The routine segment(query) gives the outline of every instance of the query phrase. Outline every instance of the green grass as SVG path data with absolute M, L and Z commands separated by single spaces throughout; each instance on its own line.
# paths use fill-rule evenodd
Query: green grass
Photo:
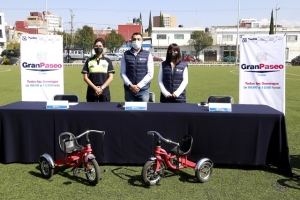
M 92 199 L 208 199 L 300 199 L 300 181 L 281 175 L 273 166 L 266 166 L 262 168 L 256 168 L 236 165 L 232 166 L 216 166 L 211 180 L 203 184 L 198 183 L 191 168 L 175 172 L 169 170 L 158 186 L 147 187 L 142 184 L 141 174 L 142 166 L 101 166 L 101 171 L 105 169 L 109 171 L 101 173 L 102 179 L 97 186 L 93 187 L 87 183 L 84 174 L 74 178 L 69 168 L 60 167 L 56 169 L 54 176 L 49 180 L 42 179 L 39 170 L 37 163 L 27 164 L 15 163 L 11 164 L 0 164 L 0 199 L 81 199 L 85 198 Z M 189 83 L 187 89 L 187 103 L 196 103 L 206 100 L 209 95 L 214 94 L 234 96 L 235 103 L 238 103 L 238 67 L 218 67 L 190 66 L 189 71 Z M 286 78 L 286 122 L 293 173 L 300 174 L 300 141 L 299 137 L 300 131 L 300 96 L 299 92 L 300 74 L 300 67 L 288 66 Z M 1 93 L 0 106 L 17 101 L 21 101 L 20 76 L 20 66 L 0 66 L 0 89 Z M 65 67 L 65 93 L 74 93 L 79 95 L 81 101 L 85 101 L 86 85 L 80 72 L 82 67 Z M 119 73 L 119 68 L 117 65 L 114 80 L 111 85 L 112 102 L 120 102 L 124 101 L 123 85 Z M 156 102 L 159 98 L 159 90 L 157 82 L 158 67 L 156 67 L 151 89 L 156 95 Z

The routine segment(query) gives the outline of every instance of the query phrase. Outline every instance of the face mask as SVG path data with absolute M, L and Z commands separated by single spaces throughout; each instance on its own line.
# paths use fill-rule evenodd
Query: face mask
M 140 41 L 133 41 L 132 43 L 132 47 L 135 49 L 140 49 L 142 45 L 142 42 Z
M 168 53 L 171 58 L 177 58 L 178 53 L 172 52 L 170 52 Z
M 98 55 L 99 55 L 103 52 L 103 48 L 94 48 L 95 53 Z

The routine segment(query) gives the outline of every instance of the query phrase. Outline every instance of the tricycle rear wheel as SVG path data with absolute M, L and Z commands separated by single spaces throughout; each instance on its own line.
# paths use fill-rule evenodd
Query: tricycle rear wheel
M 43 178 L 49 179 L 53 176 L 54 170 L 50 165 L 50 164 L 46 158 L 42 157 L 40 160 L 40 170 Z
M 213 164 L 211 162 L 207 161 L 204 162 L 200 165 L 199 169 L 196 169 L 195 174 L 195 175 L 199 181 L 199 182 L 203 183 L 208 181 L 210 178 L 212 174 L 213 170 Z

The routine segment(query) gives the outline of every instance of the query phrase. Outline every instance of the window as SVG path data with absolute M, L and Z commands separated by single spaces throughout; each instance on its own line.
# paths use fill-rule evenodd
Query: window
M 174 39 L 184 39 L 184 34 L 174 34 Z
M 223 38 L 223 42 L 226 41 L 233 41 L 233 36 L 231 35 L 223 35 L 222 40 Z
M 0 26 L 2 23 L 2 16 L 0 16 Z
M 0 38 L 3 38 L 2 29 L 0 29 Z
M 166 39 L 166 34 L 157 34 L 157 39 Z
M 287 42 L 296 42 L 297 40 L 297 35 L 287 35 Z

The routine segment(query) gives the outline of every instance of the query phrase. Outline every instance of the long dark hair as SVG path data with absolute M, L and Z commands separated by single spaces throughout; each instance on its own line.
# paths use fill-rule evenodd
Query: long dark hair
M 176 64 L 178 64 L 180 61 L 181 63 L 182 58 L 180 48 L 176 43 L 171 43 L 173 44 L 170 44 L 167 50 L 166 60 L 167 62 L 171 62 L 171 56 L 169 55 L 169 51 L 173 51 L 172 50 L 179 52 L 178 53 L 176 60 Z

